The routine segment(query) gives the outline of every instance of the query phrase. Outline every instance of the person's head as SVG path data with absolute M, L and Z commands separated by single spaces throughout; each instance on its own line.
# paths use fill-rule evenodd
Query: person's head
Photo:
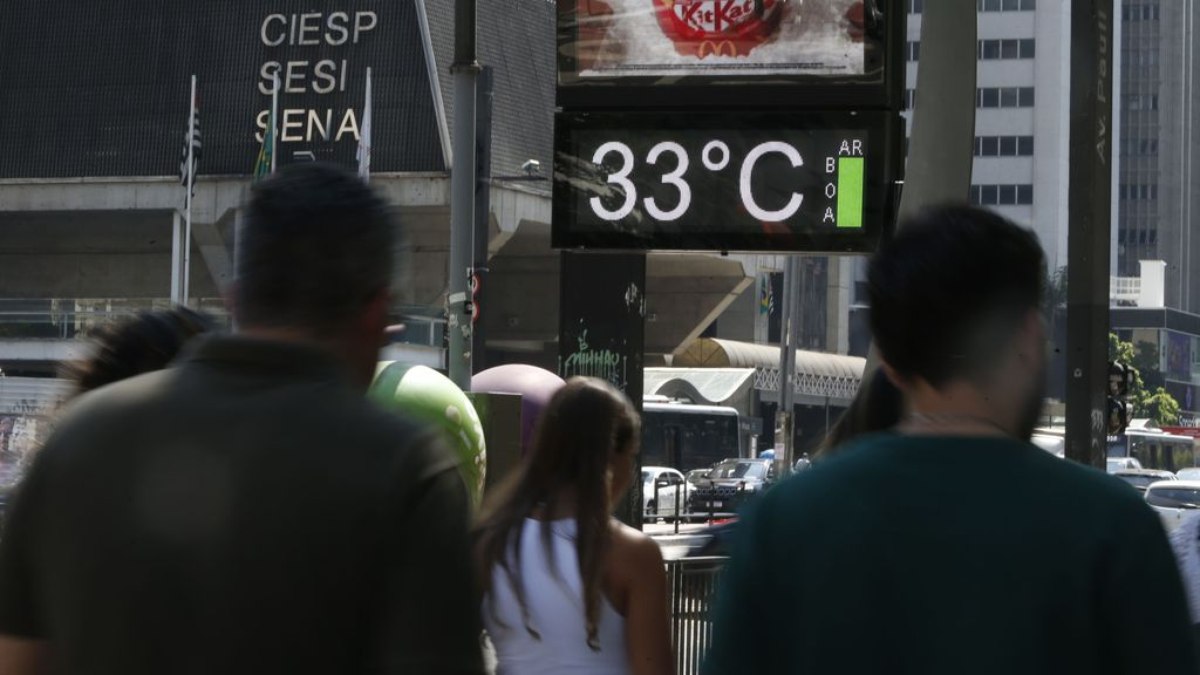
M 818 459 L 825 459 L 852 440 L 862 435 L 891 429 L 901 422 L 904 412 L 904 403 L 902 394 L 888 378 L 883 369 L 876 369 L 870 377 L 863 381 L 854 399 L 846 410 L 833 425 L 819 446 L 816 455 Z
M 71 398 L 118 381 L 164 368 L 179 354 L 185 344 L 193 337 L 213 330 L 213 324 L 207 317 L 184 307 L 177 307 L 170 310 L 144 312 L 102 327 L 92 335 L 92 354 L 82 361 L 66 364 L 63 375 L 74 383 Z
M 364 385 L 370 381 L 386 327 L 394 259 L 395 229 L 387 204 L 356 175 L 336 166 L 320 163 L 291 164 L 255 186 L 247 206 L 239 246 L 233 309 L 241 332 L 320 342 L 332 347 L 347 361 Z
M 498 563 L 513 581 L 522 610 L 526 612 L 525 587 L 518 574 L 520 548 L 516 544 L 526 518 L 535 513 L 546 519 L 570 512 L 577 523 L 576 546 L 584 589 L 584 603 L 589 645 L 595 647 L 601 597 L 601 581 L 604 559 L 611 534 L 609 521 L 612 509 L 634 480 L 634 462 L 640 439 L 640 418 L 630 401 L 613 386 L 599 379 L 572 377 L 550 400 L 544 410 L 531 449 L 516 472 L 491 498 L 477 529 L 480 576 L 486 590 L 491 588 L 491 571 Z M 551 552 L 549 525 L 543 528 L 543 545 Z M 537 637 L 536 627 L 530 626 L 526 615 L 526 630 Z M 510 554 L 518 557 L 510 564 Z
M 1045 387 L 1046 338 L 1041 306 L 1045 259 L 1035 234 L 992 212 L 972 207 L 951 205 L 931 208 L 902 223 L 895 237 L 881 246 L 870 265 L 868 276 L 872 330 L 887 373 L 916 412 L 928 412 L 930 407 L 952 408 L 986 417 L 1017 437 L 1028 438 L 1036 423 Z

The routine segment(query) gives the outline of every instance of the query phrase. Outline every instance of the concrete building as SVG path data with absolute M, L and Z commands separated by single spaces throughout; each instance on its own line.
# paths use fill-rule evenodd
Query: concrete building
M 1121 0 L 1119 73 L 1117 81 L 1120 90 L 1119 137 L 1113 144 L 1119 151 L 1116 224 L 1116 276 L 1138 276 L 1140 260 L 1158 259 L 1166 262 L 1166 306 L 1191 313 L 1200 313 L 1200 238 L 1192 235 L 1200 221 L 1200 195 L 1194 189 L 1194 167 L 1200 155 L 1200 142 L 1195 135 L 1200 123 L 1195 102 L 1199 56 L 1192 43 L 1196 26 L 1196 2 L 1192 0 Z
M 449 246 L 450 168 L 453 162 L 453 3 L 429 0 L 363 6 L 352 2 L 326 2 L 320 11 L 292 14 L 265 0 L 221 5 L 141 0 L 115 4 L 60 0 L 19 0 L 6 4 L 0 26 L 0 82 L 0 367 L 14 392 L 58 391 L 52 387 L 19 386 L 14 377 L 52 377 L 60 360 L 78 357 L 86 328 L 141 309 L 169 306 L 176 246 L 190 248 L 190 303 L 220 315 L 232 276 L 238 208 L 247 194 L 271 103 L 272 72 L 281 74 L 278 164 L 317 159 L 354 165 L 368 65 L 373 68 L 372 184 L 394 204 L 405 236 L 393 318 L 408 325 L 407 359 L 436 364 L 441 345 Z M 490 277 L 480 309 L 487 365 L 517 361 L 555 368 L 557 355 L 560 254 L 550 248 L 550 182 L 527 177 L 521 167 L 531 158 L 550 170 L 555 82 L 555 8 L 552 2 L 490 0 L 479 5 L 479 58 L 495 72 L 489 226 Z M 758 278 L 759 257 L 654 252 L 647 257 L 646 348 L 648 365 L 681 350 Z M 189 109 L 189 79 L 197 74 L 203 147 L 194 199 L 192 242 L 185 242 L 176 216 L 185 195 L 178 174 Z M 47 405 L 19 395 L 21 411 Z M 62 21 L 45 22 L 48 10 Z

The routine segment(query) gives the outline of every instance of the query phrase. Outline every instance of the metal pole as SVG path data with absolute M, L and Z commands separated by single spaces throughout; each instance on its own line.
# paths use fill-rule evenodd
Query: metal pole
M 1112 124 L 1113 0 L 1073 0 L 1071 7 L 1071 43 L 1069 199 L 1067 353 L 1068 377 L 1066 399 L 1067 408 L 1066 455 L 1069 459 L 1103 468 L 1106 442 L 1107 336 L 1109 329 L 1109 290 Z
M 271 115 L 270 120 L 272 126 L 270 136 L 271 142 L 270 155 L 271 159 L 270 168 L 270 173 L 275 173 L 276 167 L 279 123 L 278 122 L 278 113 L 279 95 L 281 87 L 281 80 L 277 71 L 272 75 L 273 85 Z
M 469 294 L 468 287 L 473 237 L 476 171 L 476 80 L 480 67 L 476 59 L 476 0 L 456 0 L 455 25 L 455 59 L 451 69 L 454 79 L 454 149 L 451 171 L 451 225 L 447 329 L 449 333 L 447 361 L 450 379 L 463 389 L 469 388 L 471 373 Z
M 493 100 L 493 73 L 491 67 L 485 65 L 479 74 L 477 112 L 477 179 L 476 183 L 472 262 L 473 280 L 477 285 L 473 290 L 473 299 L 475 314 L 471 346 L 472 370 L 477 372 L 486 368 L 485 339 L 483 327 L 484 298 L 488 291 L 488 258 L 490 215 L 491 160 L 491 143 Z
M 192 246 L 192 197 L 194 182 L 194 143 L 196 108 L 196 75 L 191 76 L 189 123 L 189 128 L 187 140 L 187 180 L 185 200 L 185 234 L 183 240 L 183 276 L 181 296 L 182 304 L 187 305 L 190 298 L 190 254 Z
M 777 429 L 782 438 L 776 438 L 776 461 L 787 462 L 793 443 L 794 386 L 795 358 L 799 319 L 798 311 L 799 297 L 799 260 L 797 256 L 791 255 L 786 258 L 784 273 L 781 321 L 779 375 L 779 404 L 777 414 Z
M 802 277 L 801 258 L 795 254 L 789 257 L 791 268 L 791 280 L 785 292 L 791 299 L 784 298 L 790 308 L 790 319 L 788 325 L 788 362 L 787 366 L 788 384 L 786 391 L 786 398 L 788 430 L 784 440 L 784 454 L 781 475 L 786 475 L 790 470 L 794 460 L 795 432 L 795 409 L 796 367 L 795 358 L 800 341 L 802 314 Z

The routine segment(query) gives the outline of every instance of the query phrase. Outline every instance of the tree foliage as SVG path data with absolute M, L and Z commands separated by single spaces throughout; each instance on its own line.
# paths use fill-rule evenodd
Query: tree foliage
M 1178 424 L 1181 406 L 1161 385 L 1153 388 L 1147 386 L 1142 374 L 1157 370 L 1158 350 L 1152 343 L 1139 342 L 1136 348 L 1131 342 L 1120 340 L 1115 334 L 1109 333 L 1109 360 L 1117 362 L 1132 370 L 1132 381 L 1129 394 L 1132 418 L 1150 418 L 1161 426 Z

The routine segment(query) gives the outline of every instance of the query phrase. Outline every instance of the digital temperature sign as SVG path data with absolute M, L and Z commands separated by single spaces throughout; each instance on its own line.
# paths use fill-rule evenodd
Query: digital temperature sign
M 889 123 L 889 112 L 787 114 L 561 113 L 557 118 L 554 182 L 554 246 L 569 247 L 698 250 L 788 250 L 850 252 L 873 250 L 881 235 L 895 186 L 888 181 L 898 125 Z

